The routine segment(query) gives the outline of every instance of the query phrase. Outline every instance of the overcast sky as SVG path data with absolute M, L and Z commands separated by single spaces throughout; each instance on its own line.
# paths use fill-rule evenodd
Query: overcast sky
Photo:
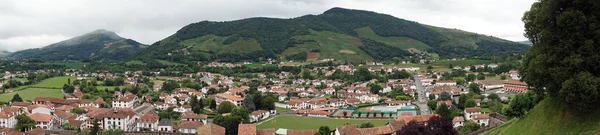
M 516 41 L 525 40 L 521 18 L 523 14 L 535 0 L 93 0 L 0 0 L 0 49 L 15 51 L 25 49 L 42 47 L 63 40 L 99 29 L 104 29 L 113 31 L 123 37 L 133 39 L 146 44 L 151 44 L 172 34 L 182 27 L 188 24 L 205 20 L 218 21 L 234 20 L 252 17 L 267 17 L 290 18 L 308 14 L 320 14 L 326 10 L 335 7 L 368 10 L 392 15 L 396 17 L 431 25 L 449 28 L 455 28 Z

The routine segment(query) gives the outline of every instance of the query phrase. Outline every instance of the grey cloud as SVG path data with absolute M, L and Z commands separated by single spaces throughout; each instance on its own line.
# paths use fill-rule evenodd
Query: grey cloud
M 523 12 L 527 10 L 534 0 L 509 0 L 503 1 L 481 0 L 179 0 L 175 1 L 155 0 L 63 0 L 43 1 L 1 0 L 0 4 L 0 48 L 12 51 L 43 46 L 98 29 L 105 29 L 113 31 L 124 37 L 134 39 L 146 44 L 151 44 L 172 34 L 182 27 L 188 24 L 205 20 L 218 21 L 224 21 L 235 20 L 252 17 L 267 17 L 290 18 L 308 14 L 319 14 L 332 7 L 341 7 L 368 10 L 392 15 L 397 17 L 437 26 L 460 29 L 488 35 L 493 35 L 511 40 L 524 40 L 521 18 Z

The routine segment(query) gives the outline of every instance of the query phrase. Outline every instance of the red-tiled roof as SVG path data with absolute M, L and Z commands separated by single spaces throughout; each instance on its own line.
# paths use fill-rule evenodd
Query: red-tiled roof
M 198 135 L 225 135 L 225 128 L 215 124 L 211 123 L 206 125 L 198 127 L 197 130 Z
M 457 116 L 453 118 L 452 122 L 464 122 L 464 117 L 460 116 Z
M 33 120 L 37 122 L 47 122 L 51 121 L 52 117 L 51 115 L 47 114 L 38 113 L 34 113 L 27 116 L 29 117 Z
M 178 126 L 179 128 L 188 129 L 196 129 L 201 126 L 203 125 L 203 123 L 194 121 L 182 121 Z
M 257 135 L 257 131 L 256 126 L 255 124 L 239 124 L 238 131 L 238 135 Z
M 465 111 L 469 113 L 476 112 L 481 112 L 482 111 L 481 108 L 477 107 L 472 107 L 470 108 L 465 108 Z

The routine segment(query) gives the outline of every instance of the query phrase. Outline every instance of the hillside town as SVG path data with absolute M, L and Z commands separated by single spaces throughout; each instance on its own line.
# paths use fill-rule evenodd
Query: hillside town
M 225 117 L 244 115 L 234 130 L 240 135 L 271 134 L 285 135 L 314 134 L 318 129 L 300 130 L 280 128 L 257 129 L 257 125 L 271 124 L 273 119 L 279 116 L 289 116 L 328 119 L 361 119 L 386 120 L 386 125 L 359 129 L 357 125 L 337 126 L 332 134 L 340 135 L 377 134 L 383 135 L 395 133 L 410 122 L 426 123 L 429 119 L 441 115 L 433 112 L 441 106 L 449 108 L 459 114 L 452 118 L 453 127 L 460 129 L 468 123 L 474 123 L 479 127 L 488 127 L 498 125 L 504 121 L 494 117 L 499 114 L 489 111 L 489 103 L 496 100 L 506 103 L 510 95 L 525 92 L 527 87 L 526 83 L 518 81 L 519 75 L 515 69 L 501 74 L 502 80 L 471 79 L 467 82 L 448 79 L 450 73 L 462 73 L 465 78 L 472 76 L 489 76 L 490 72 L 472 72 L 482 68 L 492 69 L 497 68 L 496 64 L 455 67 L 449 72 L 438 71 L 429 69 L 425 73 L 420 67 L 398 66 L 378 66 L 373 62 L 358 65 L 317 66 L 303 69 L 299 72 L 258 73 L 250 77 L 237 77 L 208 72 L 184 73 L 179 76 L 163 76 L 161 72 L 129 71 L 114 73 L 107 70 L 91 72 L 75 69 L 5 72 L 3 79 L 8 80 L 15 78 L 26 78 L 32 75 L 55 73 L 68 78 L 68 83 L 61 87 L 62 96 L 54 97 L 35 95 L 32 100 L 13 99 L 0 108 L 0 125 L 3 134 L 42 134 L 56 132 L 76 133 L 84 131 L 105 130 L 116 130 L 127 133 L 157 133 L 206 134 L 224 134 L 233 128 L 216 122 Z M 35 122 L 35 126 L 21 131 L 15 128 L 24 128 L 18 124 L 20 119 L 30 119 Z M 245 63 L 214 63 L 206 66 L 220 66 L 241 65 Z M 116 86 L 111 89 L 97 89 L 99 85 Z M 11 87 L 4 87 L 7 94 L 15 90 Z M 343 81 L 357 77 L 363 80 Z M 468 101 L 461 98 L 468 95 L 472 98 Z

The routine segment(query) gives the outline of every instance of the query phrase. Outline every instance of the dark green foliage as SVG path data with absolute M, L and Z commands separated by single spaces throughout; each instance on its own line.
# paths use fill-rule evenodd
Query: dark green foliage
M 220 126 L 225 127 L 226 131 L 226 135 L 237 135 L 239 124 L 242 123 L 242 118 L 239 116 L 232 115 L 230 116 L 226 116 L 216 115 L 216 116 L 213 121 L 213 123 Z
M 480 94 L 481 93 L 481 89 L 480 89 L 478 84 L 476 83 L 471 83 L 468 88 L 469 88 L 469 92 L 476 94 Z
M 471 33 L 470 37 L 483 38 L 476 43 L 478 47 L 458 47 L 451 42 L 456 42 L 462 40 L 453 38 L 452 33 L 443 33 L 438 31 L 449 29 L 437 28 L 420 24 L 416 22 L 401 19 L 388 15 L 366 11 L 354 10 L 339 8 L 333 8 L 319 15 L 307 15 L 290 19 L 262 18 L 253 18 L 223 22 L 215 22 L 205 21 L 189 24 L 178 31 L 173 35 L 154 44 L 143 52 L 136 55 L 136 59 L 145 59 L 147 58 L 169 60 L 176 58 L 180 61 L 231 61 L 254 60 L 261 58 L 276 58 L 287 48 L 310 41 L 298 41 L 293 37 L 310 34 L 310 29 L 318 31 L 328 31 L 358 37 L 355 29 L 369 26 L 377 35 L 384 37 L 408 37 L 422 42 L 434 48 L 428 52 L 435 52 L 444 57 L 488 55 L 520 53 L 524 52 L 528 46 L 508 41 Z M 252 52 L 247 54 L 227 53 L 222 53 L 216 54 L 213 52 L 191 51 L 189 55 L 177 55 L 168 56 L 167 53 L 175 52 L 186 47 L 178 43 L 189 39 L 201 37 L 209 34 L 220 36 L 230 36 L 222 43 L 226 45 L 235 42 L 242 38 L 249 38 L 256 39 L 260 45 L 264 50 Z M 411 54 L 403 50 L 379 43 L 362 40 L 365 45 L 361 49 L 365 51 L 374 58 L 380 60 L 387 58 L 407 56 Z M 384 51 L 387 53 L 381 53 L 378 51 Z M 317 49 L 312 51 L 321 51 Z
M 437 108 L 437 101 L 433 100 L 429 100 L 427 103 L 428 106 L 430 110 L 433 110 Z
M 408 122 L 408 124 L 404 126 L 401 130 L 400 130 L 395 134 L 402 135 L 454 135 L 459 134 L 454 129 L 452 123 L 452 121 L 438 116 L 434 117 L 433 117 L 427 121 L 428 122 L 424 124 L 415 122 L 415 121 Z
M 437 100 L 446 101 L 447 100 L 451 100 L 452 96 L 453 95 L 451 95 L 447 92 L 443 92 L 439 95 L 439 99 Z
M 331 129 L 327 126 L 322 126 L 320 128 L 319 126 L 318 132 L 314 135 L 331 135 Z
M 524 81 L 527 82 L 530 89 L 534 91 L 538 94 L 548 94 L 556 99 L 565 103 L 569 111 L 576 113 L 583 113 L 597 110 L 600 97 L 598 93 L 600 68 L 598 68 L 600 56 L 598 52 L 600 48 L 600 26 L 600 3 L 595 0 L 577 0 L 571 1 L 549 0 L 545 0 L 534 3 L 529 11 L 524 14 L 523 21 L 525 24 L 525 35 L 533 44 L 533 46 L 524 58 L 522 68 L 519 70 Z
M 228 101 L 224 101 L 219 104 L 217 112 L 220 114 L 228 113 L 232 112 L 233 109 L 236 108 L 236 105 Z
M 436 112 L 438 114 L 443 118 L 450 120 L 454 119 L 453 118 L 452 113 L 449 109 L 449 106 L 444 103 L 441 104 L 441 105 L 437 107 Z
M 361 128 L 371 128 L 375 126 L 371 123 L 369 122 L 368 122 L 364 123 L 363 123 L 358 127 Z
M 82 114 L 87 113 L 87 111 L 79 107 L 76 107 L 72 109 L 71 112 L 77 114 Z
M 307 53 L 305 52 L 301 52 L 303 53 L 299 53 L 285 56 L 285 57 L 287 60 L 302 61 L 306 61 L 307 59 Z
M 170 93 L 172 91 L 176 89 L 177 88 L 179 88 L 179 83 L 175 81 L 171 80 L 170 80 L 163 82 L 162 90 L 163 90 Z
M 20 97 L 18 93 L 14 95 L 13 98 L 9 101 L 14 102 L 23 102 L 22 98 Z
M 36 124 L 36 122 L 24 114 L 21 114 L 16 116 L 17 122 L 15 126 L 15 129 L 20 130 L 18 131 L 24 132 L 32 129 L 35 128 Z
M 250 112 L 244 107 L 241 107 L 233 109 L 232 113 L 230 114 L 233 116 L 238 116 L 243 120 L 241 121 L 248 122 L 249 122 L 249 114 L 252 112 Z
M 464 124 L 464 125 L 460 130 L 461 133 L 467 133 L 475 131 L 479 129 L 480 127 L 480 125 L 471 121 L 466 121 Z
M 102 30 L 98 30 L 84 35 L 60 42 L 41 48 L 31 49 L 20 51 L 13 53 L 8 56 L 17 59 L 27 59 L 34 58 L 51 61 L 72 60 L 85 60 L 89 61 L 90 59 L 95 60 L 122 60 L 126 59 L 145 48 L 147 46 L 133 40 L 120 37 L 113 32 Z
M 100 130 L 100 125 L 99 121 L 95 120 L 93 123 L 93 126 L 91 130 L 90 129 L 90 134 L 93 135 L 97 135 Z
M 510 117 L 522 117 L 540 101 L 542 100 L 542 97 L 531 92 L 527 92 L 525 93 L 521 93 L 514 96 L 511 100 L 509 104 L 509 108 L 506 111 L 506 115 Z
M 392 58 L 402 58 L 406 56 L 410 56 L 413 55 L 409 52 L 405 50 L 387 45 L 383 43 L 374 41 L 369 39 L 363 39 L 365 38 L 361 39 L 363 46 L 358 47 L 364 51 L 376 60 L 388 60 Z
M 500 98 L 496 93 L 492 93 L 488 95 L 487 98 L 493 101 L 499 101 L 500 99 Z
M 253 96 L 245 96 L 243 102 L 243 103 L 246 108 L 247 109 L 252 112 L 253 111 L 257 110 L 256 109 L 256 106 L 254 104 Z
M 473 99 L 470 99 L 466 100 L 466 101 L 464 105 L 464 108 L 476 107 L 477 105 L 476 101 Z

